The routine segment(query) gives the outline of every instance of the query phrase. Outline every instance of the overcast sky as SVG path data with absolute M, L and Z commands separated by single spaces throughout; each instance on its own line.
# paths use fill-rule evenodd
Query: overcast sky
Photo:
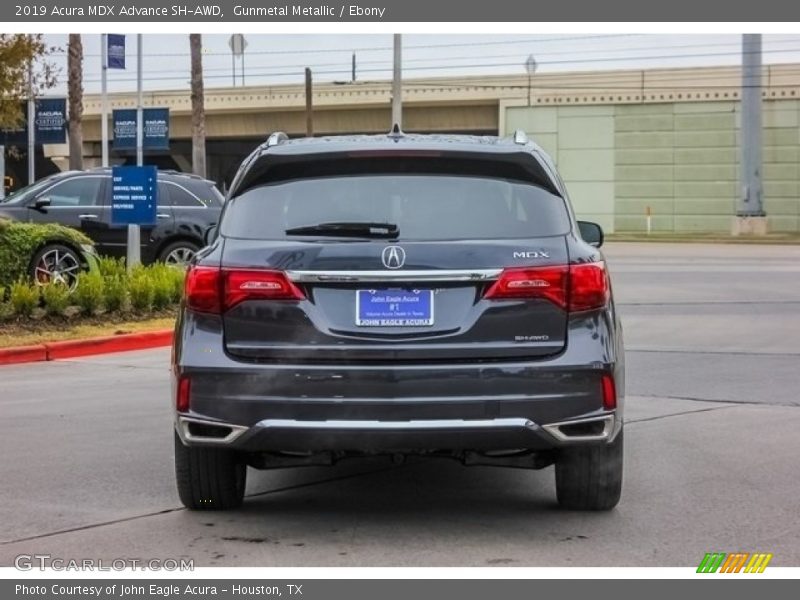
M 637 35 L 633 34 L 593 35 L 403 35 L 403 76 L 409 78 L 494 74 L 523 74 L 525 59 L 532 54 L 538 62 L 537 72 L 554 72 L 684 66 L 731 65 L 740 63 L 741 35 Z M 312 67 L 315 81 L 349 81 L 351 77 L 351 55 L 357 53 L 357 80 L 383 80 L 391 78 L 392 35 L 302 35 L 248 34 L 244 59 L 245 85 L 261 85 L 303 82 L 305 66 Z M 189 42 L 186 34 L 160 35 L 143 35 L 143 73 L 145 90 L 188 88 L 189 75 Z M 228 44 L 231 33 L 203 35 L 205 87 L 228 87 L 232 85 L 232 57 Z M 763 35 L 764 64 L 800 62 L 800 35 Z M 84 88 L 87 93 L 100 92 L 100 34 L 85 34 L 84 39 Z M 127 71 L 109 70 L 109 91 L 135 91 L 136 73 L 136 34 L 127 36 Z M 54 53 L 53 60 L 62 68 L 61 85 L 50 94 L 65 93 L 67 34 L 45 36 L 47 43 L 62 49 Z M 237 59 L 237 85 L 241 85 L 241 62 Z

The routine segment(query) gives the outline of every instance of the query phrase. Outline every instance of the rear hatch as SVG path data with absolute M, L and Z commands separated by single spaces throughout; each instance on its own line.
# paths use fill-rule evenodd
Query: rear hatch
M 222 260 L 224 338 L 228 354 L 241 359 L 276 362 L 373 362 L 497 360 L 547 356 L 560 352 L 565 345 L 568 314 L 563 303 L 567 282 L 569 216 L 563 199 L 531 180 L 529 164 L 517 169 L 483 161 L 408 156 L 362 157 L 326 161 L 318 172 L 306 164 L 301 177 L 280 177 L 280 169 L 229 202 L 221 228 L 224 241 Z M 531 155 L 516 153 L 512 160 L 536 162 Z

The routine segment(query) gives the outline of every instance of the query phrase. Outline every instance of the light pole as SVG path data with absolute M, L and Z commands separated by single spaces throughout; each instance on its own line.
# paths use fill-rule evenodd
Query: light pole
M 402 132 L 402 38 L 401 34 L 394 34 L 393 43 L 393 70 L 392 93 L 392 101 L 391 106 L 392 120 L 391 129 L 394 130 L 395 125 Z
M 536 71 L 538 65 L 533 55 L 529 55 L 524 64 L 526 71 L 528 75 L 528 106 L 531 106 L 532 79 Z

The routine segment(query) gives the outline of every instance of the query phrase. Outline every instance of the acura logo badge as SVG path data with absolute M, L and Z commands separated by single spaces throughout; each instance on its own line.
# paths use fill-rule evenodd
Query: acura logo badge
M 388 269 L 398 269 L 404 266 L 406 257 L 404 249 L 398 246 L 386 246 L 382 253 L 382 261 L 384 266 Z

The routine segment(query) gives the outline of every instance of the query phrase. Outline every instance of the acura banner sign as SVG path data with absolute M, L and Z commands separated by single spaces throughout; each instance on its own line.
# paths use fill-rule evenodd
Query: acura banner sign
M 143 128 L 143 149 L 148 150 L 169 150 L 169 108 L 145 108 L 143 112 L 144 123 Z M 113 130 L 114 134 L 113 145 L 114 150 L 131 150 L 136 148 L 136 109 L 115 109 L 113 113 Z

